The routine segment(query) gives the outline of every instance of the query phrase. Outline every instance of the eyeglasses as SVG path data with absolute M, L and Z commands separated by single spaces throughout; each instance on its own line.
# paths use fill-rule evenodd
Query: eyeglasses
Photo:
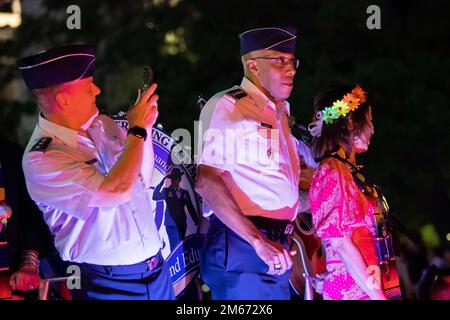
M 256 60 L 261 59 L 266 60 L 270 60 L 274 61 L 274 65 L 278 67 L 284 67 L 285 65 L 290 64 L 296 69 L 299 67 L 299 59 L 294 58 L 290 59 L 282 56 L 278 57 L 256 57 L 249 59 L 252 60 Z

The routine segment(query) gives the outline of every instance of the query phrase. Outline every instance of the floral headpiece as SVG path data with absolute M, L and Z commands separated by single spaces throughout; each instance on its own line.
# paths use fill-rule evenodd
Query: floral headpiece
M 331 124 L 336 119 L 347 116 L 348 113 L 357 109 L 360 105 L 366 101 L 366 93 L 358 84 L 351 92 L 347 94 L 341 99 L 336 100 L 331 107 L 327 107 L 322 110 L 317 112 L 315 116 L 316 121 L 308 125 L 308 129 L 312 135 L 316 137 L 320 137 L 322 131 L 323 121 L 326 124 Z

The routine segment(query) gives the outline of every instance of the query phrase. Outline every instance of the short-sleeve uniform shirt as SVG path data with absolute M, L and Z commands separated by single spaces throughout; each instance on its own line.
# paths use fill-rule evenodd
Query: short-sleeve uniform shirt
M 297 142 L 291 134 L 289 126 L 289 117 L 290 113 L 288 101 L 281 101 L 276 105 L 270 100 L 248 79 L 243 78 L 241 85 L 219 93 L 210 99 L 203 108 L 200 117 L 200 131 L 201 137 L 198 163 L 220 169 L 228 172 L 231 178 L 228 184 L 233 197 L 244 215 L 259 216 L 277 219 L 293 220 L 296 215 L 298 204 L 298 187 L 300 168 L 297 150 Z
M 100 115 L 94 121 L 86 135 L 51 122 L 41 116 L 26 149 L 23 159 L 23 165 L 28 191 L 42 212 L 45 220 L 54 237 L 55 245 L 62 259 L 68 261 L 105 265 L 128 265 L 142 261 L 155 254 L 161 249 L 161 242 L 153 217 L 148 188 L 142 178 L 136 181 L 130 201 L 114 207 L 94 207 L 90 205 L 91 200 L 105 177 L 116 162 L 123 150 L 126 134 L 112 119 L 105 115 Z

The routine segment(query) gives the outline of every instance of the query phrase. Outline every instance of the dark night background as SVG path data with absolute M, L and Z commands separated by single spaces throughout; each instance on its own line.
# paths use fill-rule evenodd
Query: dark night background
M 300 123 L 307 124 L 312 116 L 312 101 L 315 93 L 330 80 L 342 80 L 361 84 L 381 97 L 374 109 L 375 134 L 369 152 L 361 157 L 368 170 L 385 191 L 393 213 L 412 231 L 423 233 L 430 243 L 433 239 L 429 224 L 434 225 L 442 242 L 450 231 L 449 217 L 450 181 L 449 157 L 450 143 L 449 133 L 450 113 L 447 96 L 450 91 L 448 77 L 450 73 L 449 46 L 450 3 L 446 1 L 315 1 L 311 0 L 255 1 L 178 1 L 174 0 L 94 1 L 22 0 L 22 25 L 13 31 L 13 36 L 0 41 L 0 85 L 0 132 L 25 144 L 37 119 L 37 109 L 20 78 L 15 62 L 16 58 L 59 45 L 77 43 L 91 43 L 97 46 L 97 68 L 95 80 L 102 89 L 97 105 L 111 113 L 126 109 L 135 99 L 136 89 L 141 86 L 142 66 L 151 65 L 155 69 L 159 96 L 160 121 L 168 132 L 178 128 L 187 128 L 192 131 L 200 111 L 196 105 L 197 95 L 209 96 L 240 82 L 242 74 L 237 33 L 256 26 L 277 25 L 295 25 L 299 32 L 297 55 L 301 62 L 290 101 L 292 113 Z M 66 25 L 66 8 L 73 3 L 81 7 L 81 30 L 67 30 Z M 381 30 L 370 30 L 366 27 L 367 7 L 376 3 L 381 9 Z M 5 86 L 16 78 L 20 94 L 12 98 Z

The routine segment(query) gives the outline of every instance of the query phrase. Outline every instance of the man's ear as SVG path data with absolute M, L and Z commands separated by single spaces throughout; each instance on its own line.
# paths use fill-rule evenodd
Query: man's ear
M 255 60 L 246 60 L 247 68 L 252 75 L 255 76 L 255 77 L 259 75 L 259 70 L 257 66 L 257 64 Z
M 69 97 L 65 92 L 61 91 L 61 92 L 56 93 L 55 99 L 58 104 L 58 108 L 62 111 L 66 111 L 70 104 Z

